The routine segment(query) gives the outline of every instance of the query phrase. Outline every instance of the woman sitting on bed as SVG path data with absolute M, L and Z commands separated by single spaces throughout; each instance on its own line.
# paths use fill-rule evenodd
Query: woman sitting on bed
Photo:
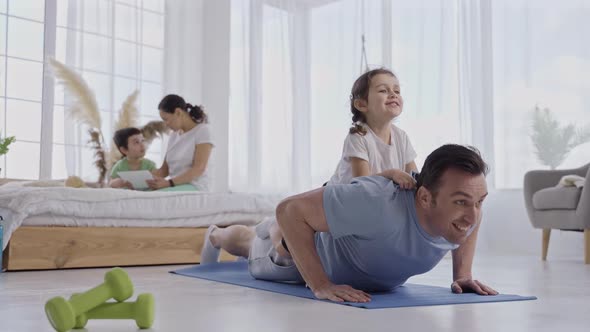
M 147 181 L 150 188 L 155 190 L 172 191 L 209 191 L 208 163 L 213 146 L 210 129 L 207 123 L 207 116 L 200 106 L 194 106 L 188 103 L 180 96 L 171 94 L 163 98 L 158 107 L 160 116 L 168 127 L 173 131 L 170 136 L 164 162 L 160 168 L 153 171 L 154 179 Z

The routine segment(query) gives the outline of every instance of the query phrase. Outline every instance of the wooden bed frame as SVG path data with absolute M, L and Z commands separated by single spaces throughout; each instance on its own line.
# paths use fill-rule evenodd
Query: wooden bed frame
M 21 226 L 12 235 L 9 243 L 3 254 L 3 266 L 7 271 L 103 267 L 172 264 L 192 264 L 200 262 L 200 252 L 207 228 L 165 228 L 131 227 L 101 227 Z M 235 260 L 235 257 L 222 251 L 221 260 Z

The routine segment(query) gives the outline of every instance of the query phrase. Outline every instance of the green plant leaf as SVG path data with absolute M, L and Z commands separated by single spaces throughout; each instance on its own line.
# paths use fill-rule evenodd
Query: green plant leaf
M 576 146 L 584 143 L 590 140 L 590 127 L 581 130 L 577 130 L 573 123 L 562 127 L 548 108 L 541 109 L 536 105 L 533 114 L 531 139 L 535 149 L 535 153 L 539 161 L 543 164 L 553 169 L 557 168 L 565 159 L 570 151 Z
M 11 137 L 1 138 L 0 139 L 0 155 L 4 155 L 5 154 L 9 151 L 8 146 L 14 142 L 16 140 L 14 136 L 9 136 Z

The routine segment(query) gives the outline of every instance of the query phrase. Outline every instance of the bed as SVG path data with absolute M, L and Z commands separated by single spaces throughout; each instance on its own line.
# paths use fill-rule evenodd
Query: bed
M 103 189 L 29 186 L 25 183 L 0 185 L 0 214 L 4 217 L 3 268 L 10 271 L 48 269 L 198 263 L 205 232 L 210 224 L 224 226 L 236 224 L 253 225 L 272 214 L 281 197 L 239 193 L 159 192 L 142 192 L 107 188 Z M 236 259 L 227 253 L 222 253 L 222 260 Z

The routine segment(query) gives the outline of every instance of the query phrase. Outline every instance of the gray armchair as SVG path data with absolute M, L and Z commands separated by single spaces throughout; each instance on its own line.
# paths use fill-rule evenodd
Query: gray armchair
M 543 229 L 542 242 L 542 259 L 546 261 L 551 229 L 571 230 L 584 232 L 584 259 L 586 264 L 590 264 L 590 163 L 580 168 L 564 170 L 537 170 L 526 172 L 524 179 L 524 191 L 525 203 L 529 218 L 533 227 Z M 563 175 L 575 174 L 586 178 L 583 188 L 570 187 L 560 188 L 555 187 Z

